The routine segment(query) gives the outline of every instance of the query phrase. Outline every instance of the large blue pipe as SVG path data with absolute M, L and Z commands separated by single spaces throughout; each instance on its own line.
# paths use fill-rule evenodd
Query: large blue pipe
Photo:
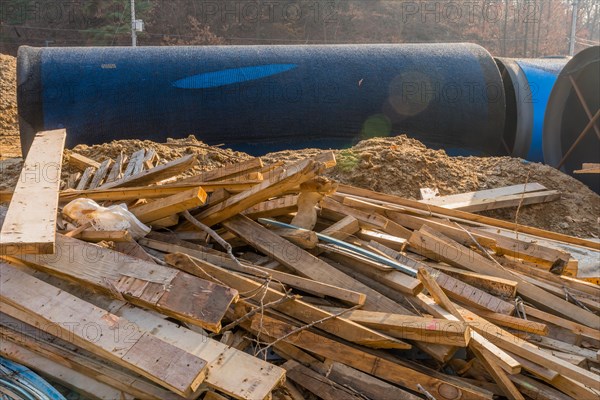
M 470 153 L 487 154 L 503 154 L 502 139 L 505 116 L 505 99 L 500 73 L 493 59 L 484 48 L 472 44 L 404 44 L 398 45 L 265 46 L 155 47 L 121 48 L 20 48 L 18 56 L 18 97 L 23 148 L 27 149 L 35 131 L 65 127 L 68 131 L 68 146 L 83 143 L 91 144 L 124 138 L 146 138 L 161 142 L 168 137 L 182 137 L 192 134 L 210 144 L 222 143 L 255 154 L 286 148 L 315 147 L 343 147 L 367 137 L 406 133 L 432 146 Z
M 560 73 L 569 60 L 569 57 L 554 57 L 552 58 L 524 59 L 496 58 L 497 62 L 503 77 L 507 104 L 507 118 L 505 128 L 504 140 L 511 156 L 519 157 L 536 162 L 544 162 L 543 143 L 543 130 L 545 114 L 551 91 Z

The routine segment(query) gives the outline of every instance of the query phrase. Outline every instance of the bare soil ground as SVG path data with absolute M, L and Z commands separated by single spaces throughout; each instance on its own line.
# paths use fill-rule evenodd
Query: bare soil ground
M 366 140 L 349 149 L 336 150 L 338 165 L 328 173 L 330 177 L 344 183 L 415 199 L 419 197 L 419 189 L 424 187 L 437 188 L 442 195 L 487 189 L 529 182 L 539 182 L 549 189 L 562 191 L 562 199 L 549 203 L 525 206 L 520 209 L 518 217 L 520 223 L 582 237 L 599 237 L 600 197 L 578 181 L 548 166 L 508 157 L 450 157 L 443 151 L 429 149 L 421 143 L 405 136 Z M 193 137 L 169 141 L 161 144 L 148 141 L 133 140 L 119 141 L 93 146 L 81 145 L 72 150 L 101 162 L 106 157 L 116 158 L 122 151 L 128 155 L 142 148 L 153 148 L 165 162 L 187 154 L 196 154 L 199 161 L 198 166 L 183 175 L 192 175 L 201 170 L 207 170 L 251 158 L 247 154 L 204 144 Z M 15 58 L 0 55 L 0 159 L 20 157 L 16 97 Z M 12 188 L 16 182 L 21 166 L 21 159 L 11 159 L 0 162 L 0 190 Z M 317 153 L 317 148 L 268 154 L 262 158 L 267 163 L 282 160 L 287 161 L 298 160 Z M 488 216 L 514 221 L 516 217 L 516 207 L 486 212 Z M 69 150 L 65 154 L 65 175 L 71 171 L 68 162 Z

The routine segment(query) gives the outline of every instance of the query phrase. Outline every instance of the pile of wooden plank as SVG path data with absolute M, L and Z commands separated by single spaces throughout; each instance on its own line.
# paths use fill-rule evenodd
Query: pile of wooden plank
M 193 155 L 161 165 L 150 162 L 146 150 L 129 158 L 135 162 L 129 173 L 107 173 L 111 163 L 76 157 L 84 175 L 90 167 L 86 184 L 61 190 L 60 173 L 65 130 L 38 133 L 26 161 L 16 190 L 2 197 L 11 199 L 9 207 L 1 209 L 2 226 L 0 272 L 0 354 L 33 369 L 90 398 L 105 399 L 383 399 L 593 399 L 600 395 L 600 286 L 577 278 L 579 259 L 599 259 L 600 243 L 466 212 L 529 203 L 536 193 L 541 202 L 559 195 L 535 184 L 420 202 L 333 182 L 322 175 L 337 162 L 331 151 L 291 164 L 264 165 L 258 158 L 175 181 L 175 177 L 195 162 Z M 101 232 L 89 225 L 66 224 L 61 215 L 61 206 L 76 198 L 90 198 L 104 205 L 126 203 L 130 211 L 153 231 L 135 242 L 126 231 Z M 54 174 L 36 175 L 53 167 Z

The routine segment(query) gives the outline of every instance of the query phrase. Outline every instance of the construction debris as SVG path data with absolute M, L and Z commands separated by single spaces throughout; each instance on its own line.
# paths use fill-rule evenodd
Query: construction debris
M 163 162 L 152 148 L 96 159 L 70 152 L 66 167 L 72 176 L 62 187 L 26 181 L 13 192 L 2 193 L 11 206 L 1 208 L 2 236 L 0 310 L 0 355 L 38 370 L 82 394 L 99 398 L 184 399 L 400 399 L 586 399 L 600 396 L 600 288 L 588 274 L 580 280 L 580 265 L 600 256 L 599 242 L 469 212 L 557 200 L 561 194 L 535 182 L 418 201 L 343 184 L 324 176 L 337 165 L 335 153 L 326 151 L 293 162 L 268 164 L 255 157 L 207 171 L 195 171 L 196 156 L 186 155 Z M 104 208 L 123 204 L 150 232 L 135 235 L 125 226 L 107 226 L 67 216 L 63 207 L 76 199 L 92 199 Z M 48 162 L 62 159 L 64 131 L 55 146 L 45 146 Z M 53 132 L 43 132 L 36 138 L 24 166 L 37 157 L 36 147 Z M 44 189 L 42 208 L 38 196 L 22 194 Z

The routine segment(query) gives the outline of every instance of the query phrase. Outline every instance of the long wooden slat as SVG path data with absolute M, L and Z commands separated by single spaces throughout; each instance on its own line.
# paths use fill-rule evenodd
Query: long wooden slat
M 134 396 L 106 384 L 94 378 L 81 373 L 80 371 L 61 364 L 53 358 L 45 357 L 29 349 L 12 342 L 2 340 L 0 343 L 0 355 L 15 362 L 28 367 L 39 372 L 42 376 L 49 377 L 55 382 L 59 383 L 74 392 L 83 396 L 87 399 L 94 400 L 135 400 Z M 146 397 L 151 400 L 160 400 L 155 397 Z M 183 397 L 176 396 L 180 399 Z
M 305 160 L 291 167 L 272 179 L 263 182 L 246 191 L 233 196 L 203 211 L 196 216 L 201 222 L 209 226 L 222 222 L 258 203 L 266 200 L 287 190 L 315 177 L 322 169 L 322 165 L 312 160 Z
M 252 158 L 250 160 L 223 166 L 223 167 L 208 171 L 202 172 L 195 176 L 181 180 L 180 183 L 189 183 L 191 184 L 201 182 L 220 181 L 234 178 L 252 172 L 262 171 L 263 167 L 263 161 L 259 158 Z
M 242 292 L 255 292 L 259 295 L 264 295 L 261 291 L 262 284 L 198 259 L 194 259 L 185 254 L 178 253 L 165 256 L 165 262 L 187 272 L 208 279 L 217 280 L 236 288 Z M 343 318 L 336 318 L 327 320 L 316 325 L 318 328 L 353 342 L 376 348 L 411 348 L 409 344 L 403 342 L 381 334 Z M 297 299 L 293 299 L 273 307 L 279 311 L 307 323 L 312 323 L 332 316 L 332 314 Z M 267 303 L 277 301 L 285 297 L 285 294 L 267 287 L 263 301 Z
M 104 184 L 99 187 L 101 189 L 109 189 L 121 187 L 142 186 L 149 185 L 174 176 L 191 168 L 196 162 L 196 155 L 188 155 L 186 156 L 142 172 L 138 174 L 122 178 L 118 180 Z
M 66 135 L 66 130 L 58 130 L 41 132 L 36 135 L 23 165 L 16 188 L 0 232 L 0 255 L 37 254 L 54 254 L 55 248 L 56 223 L 58 204 L 58 192 L 60 184 L 63 151 Z
M 238 295 L 236 291 L 181 272 L 171 268 L 146 262 L 130 256 L 75 239 L 57 235 L 57 243 L 62 252 L 56 256 L 41 256 L 25 255 L 19 258 L 10 258 L 10 261 L 21 261 L 35 268 L 60 277 L 65 277 L 119 298 L 124 298 L 135 304 L 152 309 L 215 332 L 220 330 L 221 320 L 230 304 L 237 300 Z
M 452 205 L 469 201 L 476 201 L 496 198 L 500 197 L 546 190 L 546 187 L 538 183 L 534 182 L 532 183 L 520 184 L 492 189 L 483 190 L 436 197 L 426 200 L 420 200 L 421 203 L 442 206 L 448 208 L 455 208 Z
M 441 207 L 433 205 L 423 204 L 417 201 L 402 198 L 398 196 L 384 194 L 366 189 L 362 189 L 351 186 L 340 184 L 336 192 L 348 195 L 363 197 L 391 203 L 397 205 L 411 208 L 439 215 L 478 223 L 496 227 L 525 233 L 544 238 L 568 243 L 597 250 L 600 250 L 600 243 L 592 241 L 528 226 L 518 224 L 493 218 L 457 210 L 451 210 Z
M 591 372 L 568 363 L 530 343 L 515 336 L 473 313 L 462 308 L 458 310 L 472 328 L 497 346 L 511 352 L 538 364 L 556 371 L 565 376 L 573 379 L 596 390 L 600 390 L 600 381 L 597 376 Z
M 259 332 L 275 339 L 281 338 L 286 342 L 331 360 L 339 362 L 414 391 L 418 392 L 417 384 L 420 384 L 438 400 L 459 398 L 464 400 L 489 398 L 484 394 L 440 379 L 434 376 L 433 371 L 423 373 L 396 362 L 357 349 L 305 330 L 298 333 L 292 333 L 297 327 L 267 316 L 254 316 L 250 328 L 254 332 Z
M 470 339 L 470 330 L 467 324 L 462 322 L 415 316 L 411 316 L 359 310 L 345 312 L 344 317 L 350 320 L 399 338 L 429 343 L 441 344 L 453 346 L 466 347 Z M 339 313 L 342 309 L 325 307 L 320 307 L 333 313 Z
M 68 161 L 69 165 L 73 166 L 83 171 L 90 167 L 96 169 L 100 167 L 100 163 L 96 161 L 82 155 L 78 153 L 71 152 L 69 156 Z
M 281 366 L 287 371 L 287 377 L 298 384 L 324 400 L 363 400 L 364 398 L 358 394 L 351 391 L 320 374 L 308 368 L 293 360 L 289 360 Z
M 382 400 L 420 400 L 420 398 L 412 394 L 397 387 L 370 375 L 340 363 L 336 362 L 327 362 L 327 369 L 328 377 L 336 382 L 352 389 L 367 396 L 368 398 Z
M 277 366 L 213 339 L 205 334 L 202 330 L 191 330 L 178 323 L 172 322 L 157 313 L 145 310 L 121 300 L 117 300 L 97 292 L 93 292 L 78 285 L 60 279 L 41 272 L 28 269 L 28 272 L 60 289 L 82 298 L 112 314 L 122 317 L 146 331 L 152 332 L 158 338 L 178 348 L 208 361 L 208 373 L 204 382 L 206 386 L 240 400 L 264 400 L 284 379 L 285 371 Z
M 184 211 L 201 206 L 206 202 L 207 194 L 200 186 L 186 191 L 172 195 L 163 199 L 155 201 L 130 209 L 130 210 L 141 222 L 146 223 L 153 221 L 159 220 Z
M 9 343 L 19 346 L 46 358 L 51 359 L 62 366 L 82 373 L 98 381 L 140 398 L 152 400 L 181 400 L 182 397 L 150 383 L 145 380 L 138 375 L 131 374 L 90 357 L 85 351 L 78 347 L 72 346 L 67 342 L 22 322 L 2 314 L 0 318 L 0 344 L 5 346 Z M 3 308 L 12 306 L 2 304 Z
M 2 290 L 0 294 L 0 300 L 25 313 L 36 321 L 38 326 L 57 329 L 62 338 L 112 361 L 144 376 L 156 383 L 178 394 L 185 396 L 201 384 L 206 374 L 207 364 L 205 360 L 183 351 L 161 340 L 150 333 L 139 328 L 130 322 L 95 306 L 4 263 L 0 263 Z M 126 329 L 130 329 L 130 334 L 114 335 L 119 328 Z M 0 310 L 10 315 L 10 310 L 4 310 L 0 305 Z M 80 321 L 77 323 L 65 323 L 65 321 Z
M 106 159 L 100 166 L 97 170 L 88 188 L 92 190 L 98 187 L 102 182 L 107 174 L 110 167 L 112 163 L 112 159 Z
M 222 223 L 226 228 L 263 253 L 292 269 L 301 276 L 363 293 L 367 295 L 367 299 L 363 308 L 368 310 L 392 312 L 399 312 L 394 306 L 395 311 L 389 309 L 379 302 L 380 294 L 348 276 L 302 249 L 289 242 L 255 222 L 243 216 L 237 216 Z
M 424 226 L 420 231 L 415 231 L 409 241 L 414 248 L 419 250 L 424 255 L 438 261 L 442 261 L 477 272 L 512 280 L 518 282 L 517 290 L 520 294 L 541 307 L 550 308 L 567 318 L 572 319 L 595 329 L 600 329 L 600 319 L 590 312 L 586 311 L 575 305 L 567 302 L 533 285 L 517 275 L 512 273 L 479 254 L 470 250 L 456 242 Z

